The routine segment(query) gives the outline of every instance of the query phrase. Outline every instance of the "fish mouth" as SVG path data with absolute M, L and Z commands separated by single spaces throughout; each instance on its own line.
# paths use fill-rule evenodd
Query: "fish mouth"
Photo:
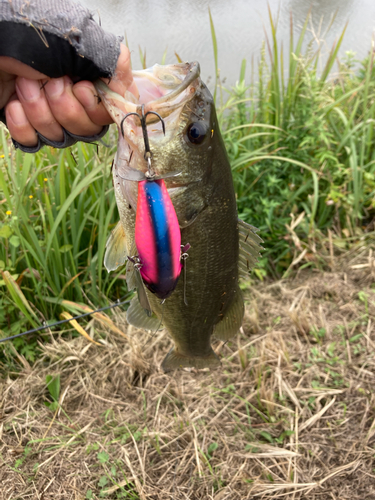
M 198 62 L 193 62 L 166 66 L 156 65 L 149 70 L 137 71 L 133 71 L 133 76 L 140 93 L 139 102 L 145 105 L 145 114 L 149 111 L 158 112 L 163 118 L 167 116 L 176 108 L 181 106 L 181 100 L 186 101 L 193 96 L 184 95 L 184 91 L 189 88 L 190 94 L 194 94 L 196 90 L 195 86 L 191 85 L 200 77 L 200 67 Z M 140 110 L 140 105 L 137 112 Z
M 138 99 L 127 90 L 123 96 L 113 92 L 101 79 L 95 82 L 96 89 L 106 109 L 118 127 L 119 133 L 118 151 L 119 169 L 124 172 L 124 179 L 135 180 L 134 170 L 145 173 L 148 167 L 144 157 L 145 151 L 145 144 L 140 119 L 143 112 L 146 117 L 147 134 L 149 139 L 151 152 L 162 149 L 167 146 L 179 132 L 183 125 L 182 114 L 186 104 L 194 98 L 202 83 L 200 79 L 200 67 L 198 62 L 192 62 L 165 66 L 157 65 L 145 70 L 133 71 L 133 77 L 139 91 Z M 170 174 L 164 165 L 158 165 L 157 159 L 153 164 L 157 175 L 161 176 Z M 130 171 L 133 171 L 133 179 L 128 177 Z M 163 119 L 165 130 L 162 123 L 157 115 Z M 171 183 L 167 182 L 167 186 L 175 187 Z
M 200 67 L 198 62 L 193 62 L 163 66 L 157 64 L 147 70 L 133 71 L 133 77 L 139 91 L 139 99 L 137 100 L 134 95 L 127 91 L 123 96 L 114 92 L 101 80 L 96 80 L 95 85 L 100 97 L 103 101 L 107 110 L 118 126 L 122 114 L 135 113 L 141 114 L 141 109 L 144 104 L 144 114 L 150 111 L 159 113 L 162 118 L 166 118 L 172 114 L 176 109 L 180 108 L 187 102 L 193 98 L 199 84 Z M 147 117 L 147 125 L 158 121 L 154 114 Z

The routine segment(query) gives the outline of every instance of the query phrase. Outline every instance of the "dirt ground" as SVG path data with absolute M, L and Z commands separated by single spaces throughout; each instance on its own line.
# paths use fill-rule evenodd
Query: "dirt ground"
M 114 310 L 111 316 L 128 336 L 129 340 L 103 329 L 100 323 L 92 321 L 87 330 L 104 343 L 97 347 L 81 337 L 71 339 L 54 334 L 49 344 L 43 344 L 43 356 L 32 367 L 19 355 L 20 373 L 3 373 L 0 385 L 0 500 L 114 499 L 173 500 L 275 498 L 321 500 L 375 500 L 375 259 L 371 249 L 360 248 L 350 256 L 335 262 L 330 271 L 302 271 L 289 280 L 248 286 L 245 290 L 246 314 L 242 332 L 228 344 L 214 343 L 222 359 L 222 368 L 215 371 L 184 370 L 168 375 L 161 372 L 160 363 L 172 344 L 163 330 L 152 337 L 125 325 L 124 311 Z M 60 376 L 59 405 L 46 406 L 52 399 L 45 382 L 48 375 Z

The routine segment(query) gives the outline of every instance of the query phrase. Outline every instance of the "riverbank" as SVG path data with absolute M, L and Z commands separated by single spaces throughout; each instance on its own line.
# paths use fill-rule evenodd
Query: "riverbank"
M 344 257 L 328 264 L 329 271 L 302 271 L 294 279 L 258 284 L 245 289 L 246 317 L 242 333 L 226 344 L 214 345 L 222 360 L 222 368 L 213 372 L 178 371 L 172 378 L 160 371 L 160 363 L 170 347 L 170 339 L 162 331 L 151 337 L 125 324 L 124 313 L 115 312 L 115 323 L 130 337 L 129 341 L 107 330 L 101 323 L 92 320 L 90 330 L 105 341 L 100 347 L 87 342 L 83 337 L 53 335 L 42 345 L 39 360 L 32 366 L 22 354 L 15 355 L 16 372 L 4 372 L 0 388 L 0 480 L 4 498 L 76 499 L 127 498 L 135 500 L 188 498 L 192 500 L 241 500 L 254 498 L 317 499 L 337 498 L 354 500 L 374 497 L 374 421 L 375 263 L 373 251 L 359 246 Z M 49 391 L 45 380 L 52 381 Z
M 227 86 L 233 86 L 239 78 L 239 70 L 242 60 L 246 59 L 250 67 L 252 60 L 256 74 L 259 60 L 259 52 L 266 33 L 270 36 L 270 29 L 268 19 L 270 9 L 274 18 L 278 20 L 278 37 L 285 50 L 289 45 L 290 16 L 292 12 L 296 38 L 304 23 L 307 15 L 311 14 L 308 29 L 308 38 L 314 39 L 323 47 L 324 57 L 328 55 L 331 46 L 348 23 L 345 38 L 339 54 L 340 60 L 348 50 L 355 52 L 357 59 L 362 60 L 370 49 L 374 29 L 375 5 L 371 0 L 330 0 L 329 2 L 320 0 L 270 0 L 266 3 L 255 0 L 233 0 L 230 4 L 205 0 L 180 0 L 181 10 L 176 9 L 174 0 L 160 0 L 140 3 L 135 1 L 120 2 L 113 0 L 80 0 L 80 3 L 92 11 L 96 20 L 100 20 L 103 28 L 119 36 L 125 36 L 131 51 L 134 69 L 141 69 L 141 60 L 138 56 L 139 52 L 145 53 L 148 66 L 158 63 L 172 64 L 176 62 L 175 51 L 185 61 L 199 60 L 204 80 L 209 80 L 209 87 L 212 91 L 215 77 L 208 9 L 210 7 L 217 34 L 220 73 Z

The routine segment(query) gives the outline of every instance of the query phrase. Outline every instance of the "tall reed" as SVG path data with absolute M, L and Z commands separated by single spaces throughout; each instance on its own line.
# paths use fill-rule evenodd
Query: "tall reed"
M 286 229 L 292 218 L 296 219 L 303 211 L 306 215 L 297 229 L 300 239 L 307 242 L 317 232 L 331 228 L 337 236 L 354 235 L 371 229 L 375 205 L 374 161 L 375 85 L 372 49 L 370 56 L 360 64 L 361 71 L 355 69 L 353 58 L 349 53 L 341 62 L 338 58 L 338 52 L 345 33 L 345 27 L 327 56 L 323 55 L 313 39 L 308 39 L 308 16 L 296 41 L 292 15 L 290 19 L 290 37 L 289 50 L 286 58 L 277 36 L 277 25 L 269 12 L 271 38 L 266 37 L 258 65 L 258 81 L 254 84 L 254 75 L 250 76 L 248 85 L 244 83 L 243 72 L 236 86 L 228 90 L 230 96 L 220 114 L 225 139 L 232 166 L 240 215 L 246 220 L 259 228 L 266 245 L 263 264 L 270 273 L 280 277 L 289 266 L 293 257 L 293 243 Z M 338 71 L 333 73 L 334 64 L 338 63 Z
M 57 317 L 62 299 L 80 303 L 89 302 L 99 307 L 108 303 L 107 297 L 112 299 L 124 295 L 126 291 L 123 280 L 117 280 L 113 274 L 109 275 L 103 267 L 103 260 L 108 232 L 118 219 L 110 171 L 114 148 L 98 147 L 81 143 L 70 149 L 61 151 L 46 147 L 34 156 L 10 149 L 5 129 L 0 129 L 2 157 L 0 161 L 0 270 L 3 276 L 0 282 L 0 328 L 4 334 L 13 333 L 36 322 L 49 321 Z M 34 312 L 30 317 L 29 307 Z M 21 308 L 22 303 L 28 306 Z

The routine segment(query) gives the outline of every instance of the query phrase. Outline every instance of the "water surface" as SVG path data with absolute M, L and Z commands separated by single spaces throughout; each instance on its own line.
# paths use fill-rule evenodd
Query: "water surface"
M 278 17 L 278 35 L 286 50 L 289 43 L 290 21 L 290 13 L 292 13 L 296 32 L 300 29 L 311 6 L 312 14 L 309 30 L 318 38 L 324 37 L 323 45 L 326 53 L 333 43 L 339 36 L 348 21 L 348 26 L 339 56 L 343 57 L 346 51 L 355 51 L 358 58 L 363 58 L 370 51 L 372 36 L 375 26 L 375 0 L 267 0 L 177 0 L 82 0 L 79 2 L 91 10 L 99 12 L 102 25 L 105 29 L 121 36 L 126 35 L 132 53 L 133 67 L 140 70 L 139 46 L 146 51 L 147 67 L 161 62 L 165 51 L 167 50 L 166 63 L 176 63 L 175 50 L 183 60 L 197 60 L 201 63 L 202 75 L 205 80 L 212 78 L 215 72 L 208 9 L 210 7 L 215 26 L 218 43 L 220 72 L 229 84 L 234 84 L 238 78 L 242 59 L 246 58 L 250 68 L 252 58 L 256 62 L 259 58 L 260 49 L 266 33 L 270 33 L 270 25 L 268 15 L 268 3 L 274 17 Z

